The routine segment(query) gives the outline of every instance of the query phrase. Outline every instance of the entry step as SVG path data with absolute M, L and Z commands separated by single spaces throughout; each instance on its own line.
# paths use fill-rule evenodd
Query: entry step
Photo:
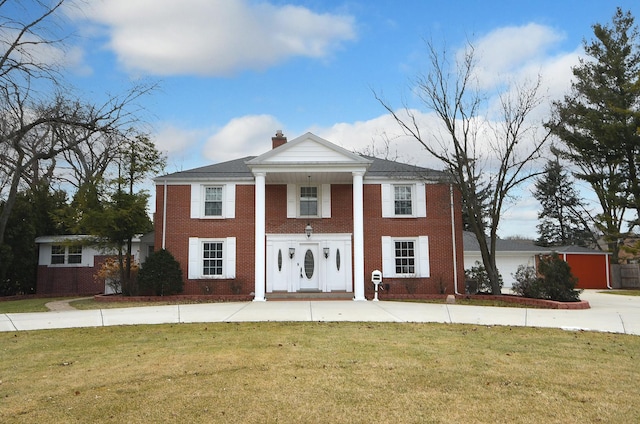
M 349 292 L 332 292 L 310 291 L 300 291 L 296 292 L 278 292 L 266 293 L 267 300 L 353 300 L 353 293 Z

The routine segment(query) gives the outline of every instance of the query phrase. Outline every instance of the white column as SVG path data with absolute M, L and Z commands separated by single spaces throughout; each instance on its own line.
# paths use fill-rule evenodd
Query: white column
M 265 301 L 265 258 L 266 254 L 265 249 L 265 173 L 255 173 L 255 257 L 254 261 L 255 271 L 255 292 L 254 301 Z
M 363 211 L 363 178 L 364 172 L 353 172 L 353 225 L 354 275 L 354 301 L 365 301 L 364 290 L 364 234 Z

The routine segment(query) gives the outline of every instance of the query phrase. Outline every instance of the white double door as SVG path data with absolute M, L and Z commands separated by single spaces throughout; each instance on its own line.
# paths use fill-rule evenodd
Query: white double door
M 324 292 L 339 291 L 352 292 L 351 265 L 351 234 L 335 234 L 318 236 L 314 235 L 310 239 L 296 235 L 267 235 L 266 263 L 267 271 L 266 292 L 281 291 L 293 292 L 304 291 L 320 291 Z

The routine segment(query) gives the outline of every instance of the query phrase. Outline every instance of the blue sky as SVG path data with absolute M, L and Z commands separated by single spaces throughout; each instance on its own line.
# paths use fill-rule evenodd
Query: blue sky
M 618 5 L 640 19 L 640 5 L 637 0 L 474 1 L 330 0 L 285 1 L 279 0 L 85 0 L 67 11 L 66 27 L 72 34 L 66 56 L 71 83 L 93 96 L 119 92 L 140 78 L 159 82 L 160 89 L 143 100 L 150 132 L 158 147 L 169 155 L 167 173 L 264 152 L 270 148 L 270 137 L 280 128 L 290 140 L 309 131 L 353 151 L 381 145 L 383 133 L 395 140 L 392 145 L 400 160 L 424 166 L 440 167 L 416 142 L 395 136 L 402 133 L 374 98 L 373 89 L 391 103 L 399 107 L 403 97 L 411 100 L 411 80 L 426 69 L 425 38 L 454 52 L 469 38 L 478 47 L 487 78 L 518 80 L 536 72 L 542 75 L 547 101 L 561 97 L 569 88 L 571 66 L 577 64 L 583 38 L 592 39 L 592 23 L 609 23 Z M 537 206 L 524 189 L 522 196 L 506 211 L 499 235 L 535 236 Z M 545 105 L 538 115 L 542 120 L 549 109 Z

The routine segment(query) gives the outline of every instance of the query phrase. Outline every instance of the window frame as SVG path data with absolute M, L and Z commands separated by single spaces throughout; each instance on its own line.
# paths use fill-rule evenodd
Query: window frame
M 395 264 L 395 275 L 402 276 L 413 277 L 416 275 L 417 265 L 416 255 L 417 251 L 416 246 L 416 241 L 412 239 L 393 239 L 394 247 L 394 253 L 393 257 Z M 406 266 L 407 270 L 403 271 Z M 401 253 L 407 253 L 404 255 Z
M 220 238 L 205 238 L 189 237 L 189 252 L 188 279 L 192 280 L 205 279 L 232 279 L 236 278 L 236 237 Z M 220 258 L 211 258 L 205 257 L 207 251 L 205 248 L 207 244 L 221 244 Z M 221 273 L 209 274 L 205 274 L 206 267 L 204 263 L 209 260 L 217 260 L 221 261 L 219 265 L 215 265 L 221 270 Z
M 382 260 L 382 267 L 383 277 L 388 278 L 430 278 L 430 267 L 429 236 L 423 236 L 401 237 L 381 236 Z M 398 273 L 396 266 L 396 242 L 413 242 L 413 259 L 414 273 Z
M 66 265 L 66 246 L 57 244 L 51 244 L 50 265 Z M 56 258 L 56 260 L 53 259 Z
M 382 218 L 410 219 L 415 218 L 423 218 L 427 217 L 427 202 L 426 185 L 424 182 L 411 180 L 398 180 L 390 182 L 384 182 L 380 183 L 381 191 L 381 200 Z M 396 187 L 406 187 L 410 190 L 411 214 L 396 214 L 396 210 L 395 206 L 396 200 Z
M 51 244 L 49 265 L 56 266 L 75 266 L 82 265 L 83 253 L 83 246 L 80 244 L 67 245 L 63 244 Z
M 207 183 L 191 183 L 190 210 L 190 219 L 216 220 L 235 219 L 236 197 L 236 183 L 232 182 L 209 182 Z M 221 188 L 221 215 L 206 215 L 207 192 L 207 188 Z
M 225 250 L 223 241 L 203 241 L 201 250 L 202 256 L 202 275 L 206 277 L 220 277 L 224 275 L 224 254 Z M 216 245 L 216 248 L 207 248 L 207 245 Z M 215 254 L 217 256 L 207 256 L 208 251 L 211 254 Z M 207 272 L 207 270 L 212 270 L 215 272 Z
M 414 209 L 414 200 L 415 185 L 409 184 L 392 184 L 393 194 L 393 215 L 400 217 L 411 217 L 415 216 Z M 409 203 L 408 208 L 410 210 L 406 213 L 398 213 L 398 209 L 406 209 L 407 206 L 401 204 L 407 202 Z M 399 189 L 403 189 L 403 192 L 399 194 L 408 194 L 409 199 L 403 198 L 398 199 Z
M 203 218 L 210 219 L 220 219 L 224 218 L 225 214 L 224 204 L 225 194 L 225 189 L 224 185 L 202 185 L 202 208 L 201 212 Z M 207 214 L 207 203 L 220 203 L 220 214 Z M 207 200 L 208 189 L 219 189 L 219 200 Z
M 310 185 L 299 185 L 298 187 L 297 194 L 298 216 L 302 218 L 315 218 L 320 217 L 320 207 L 321 189 L 316 185 Z M 303 202 L 310 204 L 315 203 L 315 214 L 302 214 L 302 208 Z M 315 191 L 315 197 L 308 196 L 306 197 L 303 196 L 303 191 L 306 189 L 310 189 Z

